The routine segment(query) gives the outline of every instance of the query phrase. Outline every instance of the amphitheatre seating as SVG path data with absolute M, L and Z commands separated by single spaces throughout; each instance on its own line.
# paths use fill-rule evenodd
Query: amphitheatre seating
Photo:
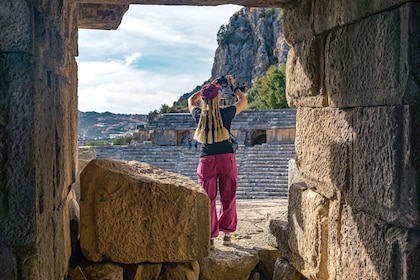
M 252 129 L 264 129 L 276 127 L 277 128 L 296 128 L 296 109 L 277 109 L 275 110 L 265 110 L 261 111 L 247 110 L 243 111 L 235 117 L 232 123 L 232 129 L 239 129 L 243 128 Z
M 232 122 L 232 129 L 263 129 L 276 127 L 277 128 L 295 128 L 296 124 L 296 109 L 289 108 L 287 109 L 263 110 L 247 110 L 243 111 L 234 118 Z M 177 129 L 181 130 L 184 129 L 195 129 L 196 125 L 190 113 L 168 113 L 166 114 L 160 114 L 158 118 L 148 121 L 147 128 L 154 128 Z
M 240 199 L 253 199 L 287 197 L 287 183 L 288 161 L 295 157 L 294 146 L 293 142 L 285 144 L 266 144 L 247 147 L 240 145 L 237 152 L 238 178 L 238 186 L 237 197 Z M 199 158 L 199 149 L 194 148 L 188 149 L 188 146 L 160 146 L 148 144 L 141 144 L 136 146 L 117 146 L 95 147 L 96 158 L 110 158 L 116 160 L 135 160 L 148 163 L 160 168 L 185 175 L 197 181 L 196 170 Z

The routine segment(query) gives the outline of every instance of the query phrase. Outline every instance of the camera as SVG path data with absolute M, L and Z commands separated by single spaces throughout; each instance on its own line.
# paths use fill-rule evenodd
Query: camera
M 217 83 L 218 83 L 220 87 L 220 91 L 219 93 L 221 98 L 220 105 L 222 106 L 226 106 L 233 105 L 236 101 L 236 97 L 232 89 L 230 82 L 225 76 L 222 76 L 217 79 Z

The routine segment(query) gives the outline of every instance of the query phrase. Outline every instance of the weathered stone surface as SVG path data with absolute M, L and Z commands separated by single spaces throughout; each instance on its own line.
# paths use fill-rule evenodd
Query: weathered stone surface
M 334 220 L 338 220 L 338 226 L 331 226 L 329 230 L 329 236 L 334 238 L 329 238 L 328 259 L 329 275 L 330 279 L 417 279 L 420 272 L 420 267 L 418 263 L 420 255 L 420 237 L 419 232 L 408 230 L 388 224 L 370 215 L 360 212 L 353 211 L 350 205 L 346 204 L 342 205 L 336 203 L 330 205 L 336 209 L 330 211 L 330 215 L 336 214 L 330 217 L 330 221 Z
M 420 228 L 419 178 L 420 166 L 418 158 L 414 155 L 419 153 L 419 136 L 418 129 L 420 122 L 419 106 L 389 107 L 361 108 L 357 109 L 346 117 L 353 130 L 354 136 L 350 146 L 351 153 L 349 158 L 351 165 L 348 189 L 344 189 L 343 195 L 353 210 L 359 210 L 378 218 L 388 223 L 407 228 Z
M 70 268 L 68 274 L 68 280 L 87 280 L 87 279 L 82 270 L 80 266 L 78 266 L 74 268 Z
M 86 259 L 93 261 L 111 260 L 119 263 L 164 262 L 183 262 L 207 256 L 209 251 L 209 201 L 206 193 L 200 186 L 188 177 L 165 171 L 144 163 L 133 161 L 129 162 L 93 159 L 81 173 L 81 247 Z
M 0 23 L 1 29 L 0 52 L 23 52 L 30 53 L 32 45 L 31 30 L 31 25 L 29 20 L 31 16 L 31 12 L 29 6 L 27 5 L 27 1 L 21 0 L 12 1 L 4 0 L 0 5 Z
M 90 161 L 91 159 L 88 160 L 80 159 L 78 161 L 77 173 L 76 177 L 76 181 L 72 184 L 71 189 L 73 192 L 74 190 L 75 197 L 78 203 L 80 203 L 81 192 L 80 191 L 80 175 L 83 170 Z
M 374 15 L 382 11 L 397 7 L 405 3 L 410 2 L 409 0 L 373 0 L 367 1 L 363 0 L 347 1 L 333 1 L 324 0 L 320 1 L 315 1 L 313 9 L 313 16 L 314 28 L 316 35 L 326 31 L 334 29 L 341 26 L 351 24 L 369 16 Z
M 290 260 L 291 264 L 302 274 L 307 278 L 316 279 L 328 279 L 327 263 L 328 237 L 328 209 L 329 204 L 327 199 L 303 185 L 297 184 L 293 184 L 289 186 L 289 205 L 288 209 L 289 241 L 290 248 L 292 252 L 292 256 Z
M 286 91 L 286 98 L 290 107 L 300 107 L 304 106 L 309 107 L 326 107 L 328 102 L 324 84 L 323 70 L 322 72 L 324 60 L 324 40 L 322 36 L 318 36 L 294 45 L 295 46 L 289 50 L 286 71 L 286 82 L 287 86 Z
M 328 198 L 336 196 L 339 189 L 345 189 L 346 181 L 346 170 L 348 170 L 349 147 L 349 143 L 352 138 L 352 130 L 349 124 L 345 118 L 347 112 L 342 110 L 327 108 L 314 109 L 304 108 L 300 108 L 297 112 L 297 130 L 295 142 L 296 158 L 296 163 L 304 181 L 308 187 L 314 189 L 319 193 Z
M 387 222 L 409 228 L 415 228 L 420 226 L 418 190 L 414 187 L 417 183 L 420 166 L 412 155 L 418 153 L 418 135 L 413 133 L 420 122 L 419 109 L 413 106 L 395 107 L 388 107 L 357 108 L 350 110 L 326 109 L 298 109 L 298 118 L 296 142 L 296 162 L 307 186 L 314 189 L 319 193 L 329 198 L 337 197 L 338 190 L 343 192 L 342 196 L 355 209 L 362 210 Z
M 93 280 L 102 280 L 106 279 L 119 280 L 123 280 L 123 267 L 120 265 L 113 263 L 109 262 L 106 262 L 102 263 L 96 263 L 83 266 L 82 270 L 84 275 L 85 275 L 86 279 Z
M 64 259 L 65 271 L 68 271 L 68 265 L 70 261 L 73 252 L 75 253 L 79 244 L 80 212 L 79 206 L 76 200 L 75 193 L 72 189 L 68 196 L 64 205 L 63 217 L 64 249 Z
M 269 226 L 270 232 L 276 239 L 277 243 L 277 247 L 279 251 L 281 257 L 288 259 L 292 258 L 291 257 L 291 253 L 290 248 L 288 242 L 289 238 L 288 229 L 288 222 L 279 220 L 270 220 L 270 222 Z
M 27 279 L 38 277 L 45 279 L 59 278 L 64 276 L 66 267 L 63 213 L 65 200 L 63 193 L 71 183 L 72 172 L 71 163 L 73 158 L 71 151 L 71 120 L 60 121 L 60 127 L 56 127 L 56 107 L 63 114 L 64 109 L 60 107 L 56 87 L 61 81 L 56 72 L 44 70 L 38 59 L 41 46 L 30 45 L 30 52 L 26 52 L 26 46 L 21 49 L 15 45 L 15 51 L 9 50 L 0 53 L 0 138 L 4 140 L 0 144 L 0 223 L 0 231 L 5 247 L 12 248 L 18 262 L 16 263 L 20 278 Z M 29 36 L 32 41 L 38 41 L 40 34 L 31 28 L 31 34 L 19 34 L 19 38 L 26 42 Z M 14 1 L 1 1 L 0 10 L 4 7 L 16 7 Z M 53 87 L 47 85 L 47 74 L 57 78 Z M 58 69 L 56 62 L 50 55 L 49 69 Z M 24 15 L 27 24 L 33 28 L 32 16 Z M 35 72 L 35 65 L 44 71 Z M 46 44 L 51 47 L 53 41 L 48 40 Z M 22 19 L 20 15 L 16 15 L 17 22 Z M 46 18 L 44 13 L 36 19 Z M 55 104 L 54 109 L 47 106 Z M 64 150 L 64 143 L 69 146 Z M 63 131 L 64 126 L 69 130 Z M 14 17 L 6 17 L 10 20 Z
M 159 279 L 168 279 L 166 280 L 174 279 L 197 280 L 199 279 L 200 267 L 198 261 L 191 261 L 193 262 L 179 263 L 165 263 L 162 267 L 161 273 L 159 277 Z
M 141 280 L 146 279 L 155 280 L 159 279 L 159 276 L 162 269 L 162 263 L 153 264 L 151 263 L 142 263 L 144 264 L 132 265 L 126 266 L 124 269 L 124 274 L 125 280 Z
M 294 159 L 290 159 L 288 162 L 288 186 L 295 183 L 304 183 L 304 180 L 296 164 L 296 160 Z
M 78 15 L 78 27 L 81 28 L 93 29 L 110 30 L 117 29 L 120 24 L 125 13 L 128 9 L 130 5 L 121 5 L 97 4 L 88 3 L 84 4 L 79 4 L 78 7 L 79 10 Z
M 70 263 L 74 263 L 78 261 L 82 258 L 82 254 L 80 250 L 80 209 L 79 204 L 76 199 L 76 196 L 74 190 L 71 190 L 67 199 L 65 215 L 64 222 L 65 242 L 66 248 L 65 254 L 67 262 L 70 260 Z
M 278 250 L 274 248 L 267 249 L 269 248 L 259 248 L 257 251 L 259 259 L 259 263 L 257 265 L 255 269 L 259 273 L 263 280 L 264 279 L 272 279 L 274 270 L 274 266 L 276 261 L 279 256 L 279 250 Z
M 391 9 L 412 1 L 404 0 L 376 0 L 366 1 L 362 0 L 350 1 L 330 1 L 326 0 L 316 1 L 305 0 L 296 5 L 291 6 L 284 8 L 284 26 L 285 36 L 289 43 L 293 45 L 325 32 L 344 26 L 352 24 L 363 19 L 377 14 L 383 11 Z
M 288 260 L 282 257 L 280 257 L 276 260 L 275 267 L 275 268 L 272 280 L 305 280 L 308 278 L 306 278 L 302 275 L 290 264 Z
M 36 174 L 25 172 L 25 166 L 31 166 L 30 149 L 30 133 L 18 134 L 23 131 L 31 131 L 33 124 L 31 118 L 34 109 L 31 105 L 33 101 L 30 96 L 34 95 L 29 88 L 33 81 L 30 74 L 33 66 L 29 63 L 31 55 L 23 53 L 0 53 L 0 88 L 1 92 L 0 99 L 0 139 L 4 139 L 0 144 L 0 169 L 3 173 L 0 177 L 0 195 L 1 199 L 0 210 L 0 232 L 5 244 L 15 247 L 28 245 L 35 242 L 36 234 L 36 225 L 35 190 L 33 184 Z
M 78 147 L 78 159 L 80 160 L 89 161 L 96 158 L 96 152 L 94 148 L 95 147 L 84 146 L 82 147 Z M 79 169 L 82 170 L 83 168 Z
M 9 280 L 18 279 L 17 269 L 17 265 L 15 257 L 12 252 L 11 249 L 6 247 L 0 242 L 0 279 Z
M 253 270 L 258 263 L 259 262 L 259 258 L 257 254 L 252 253 L 244 251 L 228 252 L 219 252 L 215 251 L 217 252 L 213 252 L 211 256 L 199 260 L 200 270 L 200 280 L 212 280 L 216 279 L 221 280 L 228 280 L 232 279 L 243 280 L 248 280 Z
M 306 38 L 295 39 L 294 46 L 289 52 L 287 64 L 287 98 L 290 107 L 318 107 L 327 106 L 327 102 L 334 107 L 347 107 L 391 104 L 395 105 L 410 104 L 418 102 L 418 97 L 420 73 L 417 69 L 420 59 L 420 38 L 408 35 L 420 32 L 420 3 L 409 3 L 397 9 L 376 15 L 336 30 L 329 33 L 325 42 L 324 36 L 306 35 L 305 31 L 290 33 L 294 36 L 301 35 Z M 322 9 L 328 10 L 329 5 L 336 6 L 338 2 L 331 4 L 323 3 Z M 287 35 L 287 25 L 291 21 L 285 20 L 284 27 Z M 305 5 L 298 7 L 305 11 Z
M 329 33 L 327 37 L 325 49 L 325 84 L 328 94 L 330 106 L 341 107 L 414 104 L 420 100 L 419 94 L 420 86 L 418 82 L 420 78 L 420 72 L 418 68 L 420 61 L 420 36 L 409 36 L 409 34 L 418 34 L 420 30 L 420 3 L 409 3 L 397 9 L 387 11 Z
M 295 5 L 288 8 L 284 9 L 283 22 L 284 35 L 289 44 L 294 45 L 299 42 L 313 38 L 315 34 L 313 28 L 313 1 L 309 0 L 301 0 L 299 5 Z

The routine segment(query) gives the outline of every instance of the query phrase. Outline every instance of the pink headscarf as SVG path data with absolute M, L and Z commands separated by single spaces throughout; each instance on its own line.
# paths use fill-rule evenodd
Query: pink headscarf
M 216 97 L 219 93 L 220 87 L 214 84 L 205 84 L 201 89 L 201 98 L 204 100 L 210 100 Z

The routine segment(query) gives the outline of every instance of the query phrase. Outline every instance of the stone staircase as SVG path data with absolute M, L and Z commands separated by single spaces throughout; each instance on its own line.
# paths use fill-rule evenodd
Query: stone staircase
M 231 129 L 240 129 L 244 128 L 252 130 L 253 129 L 280 128 L 296 128 L 296 109 L 292 108 L 288 108 L 286 109 L 264 110 L 247 110 L 243 111 L 232 120 Z M 147 128 L 152 129 L 152 128 L 175 129 L 181 130 L 182 129 L 195 129 L 196 125 L 190 113 L 168 113 L 164 114 L 160 114 L 158 118 L 154 119 L 148 121 Z
M 237 196 L 241 198 L 245 198 L 249 199 L 260 198 L 287 197 L 288 181 L 288 161 L 295 158 L 295 152 L 293 142 L 288 144 L 268 144 L 256 145 L 252 147 L 240 148 L 237 153 L 238 171 L 238 185 Z
M 247 147 L 240 145 L 236 153 L 238 169 L 238 183 L 237 198 L 242 199 L 283 198 L 287 198 L 287 187 L 288 161 L 295 157 L 294 146 L 293 142 L 285 144 L 269 144 L 257 145 L 253 147 Z M 192 148 L 190 149 L 186 146 L 159 146 L 148 144 L 142 144 L 135 146 L 116 146 L 94 147 L 97 158 L 108 158 L 116 160 L 134 160 L 144 162 L 169 171 L 185 175 L 197 182 L 196 170 L 199 159 L 199 149 Z

